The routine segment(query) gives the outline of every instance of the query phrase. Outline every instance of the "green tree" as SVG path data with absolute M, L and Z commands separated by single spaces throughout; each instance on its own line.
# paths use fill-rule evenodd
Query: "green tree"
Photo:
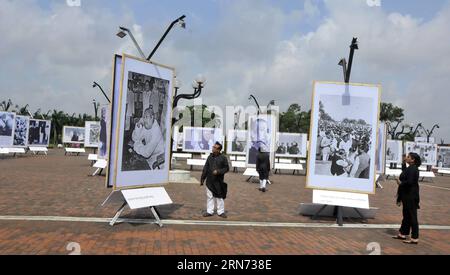
M 307 112 L 303 112 L 300 105 L 295 103 L 295 104 L 290 105 L 286 112 L 280 113 L 279 122 L 280 123 L 279 128 L 280 132 L 293 133 L 307 133 L 309 130 L 311 114 L 311 111 Z

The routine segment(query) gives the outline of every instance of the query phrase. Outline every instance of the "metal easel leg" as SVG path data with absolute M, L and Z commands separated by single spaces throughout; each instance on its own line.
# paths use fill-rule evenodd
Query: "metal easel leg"
M 117 212 L 113 218 L 110 222 L 110 226 L 114 226 L 114 224 L 115 224 L 122 213 L 127 205 L 127 202 L 124 202 Z
M 343 226 L 343 208 L 344 207 L 340 206 L 335 207 L 337 208 L 337 223 L 339 226 Z
M 250 176 L 246 181 L 246 182 L 250 182 L 250 181 L 253 177 L 254 176 Z
M 313 220 L 315 220 L 318 216 L 328 205 L 323 205 L 316 214 L 315 214 L 310 218 Z
M 97 168 L 97 170 L 91 175 L 94 176 L 95 176 L 100 169 L 101 168 Z
M 158 214 L 156 209 L 154 207 L 150 207 L 150 209 L 152 213 L 155 218 L 157 224 L 161 227 L 163 227 L 163 225 Z

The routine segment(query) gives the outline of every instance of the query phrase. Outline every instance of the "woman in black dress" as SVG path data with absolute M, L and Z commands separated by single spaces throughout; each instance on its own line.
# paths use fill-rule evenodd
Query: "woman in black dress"
M 419 238 L 419 225 L 417 215 L 417 210 L 420 209 L 419 182 L 418 184 L 419 176 L 419 168 L 421 164 L 421 159 L 419 155 L 415 153 L 410 153 L 404 160 L 402 166 L 402 172 L 399 178 L 398 183 L 399 185 L 397 193 L 397 204 L 403 206 L 403 218 L 401 227 L 398 235 L 393 238 L 405 241 L 403 243 L 414 244 L 418 244 Z M 411 232 L 411 237 L 409 241 L 407 239 Z M 407 168 L 406 164 L 410 165 Z

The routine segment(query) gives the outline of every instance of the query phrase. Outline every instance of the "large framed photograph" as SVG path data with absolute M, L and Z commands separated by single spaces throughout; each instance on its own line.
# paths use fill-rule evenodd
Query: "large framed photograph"
M 407 155 L 412 152 L 416 153 L 420 156 L 422 161 L 422 165 L 431 166 L 436 166 L 437 162 L 437 144 L 424 143 L 412 142 L 406 142 L 405 147 L 405 151 L 406 155 Z
M 109 121 L 110 128 L 108 130 L 109 137 L 107 146 L 108 162 L 108 168 L 106 180 L 106 188 L 113 188 L 114 186 L 113 182 L 115 169 L 114 168 L 116 156 L 116 135 L 118 128 L 118 116 L 119 108 L 120 88 L 122 61 L 122 56 L 117 54 L 113 56 L 112 86 L 112 90 Z
M 117 121 L 117 128 L 115 142 L 115 159 L 109 159 L 114 162 L 114 169 L 113 184 L 115 190 L 151 186 L 159 186 L 169 183 L 169 172 L 171 129 L 172 97 L 174 69 L 166 66 L 160 65 L 127 55 L 123 55 L 122 59 L 120 91 Z
M 439 146 L 438 149 L 438 154 L 437 167 L 441 169 L 450 169 L 450 147 L 443 146 Z
M 403 160 L 403 142 L 400 140 L 387 140 L 386 158 L 386 162 L 389 163 L 401 164 Z
M 227 142 L 227 154 L 232 155 L 246 155 L 247 140 L 248 136 L 248 131 L 244 130 L 230 130 L 228 131 Z
M 84 144 L 85 142 L 85 128 L 83 127 L 63 126 L 63 143 L 72 144 Z
M 15 124 L 14 139 L 13 146 L 16 147 L 22 148 L 27 147 L 28 143 L 29 127 L 30 117 L 17 115 L 15 120 Z
M 252 116 L 249 118 L 248 129 L 248 133 L 246 153 L 246 166 L 250 168 L 255 168 L 257 156 L 260 149 L 264 152 L 269 152 L 270 156 L 270 162 L 272 167 L 274 166 L 275 154 L 276 138 L 276 134 L 278 131 L 278 127 L 276 117 L 275 115 L 260 115 L 256 116 Z
M 108 131 L 108 106 L 102 106 L 100 110 L 101 110 L 101 116 L 99 124 L 99 128 L 98 149 L 98 159 L 107 159 L 108 157 L 107 153 L 108 151 L 108 142 L 109 138 Z
M 85 134 L 84 147 L 93 147 L 98 148 L 100 141 L 100 122 L 92 121 L 86 121 L 85 124 Z
M 213 128 L 191 127 L 183 127 L 183 152 L 196 153 L 211 153 L 213 147 L 216 142 L 223 144 L 224 137 L 221 128 Z
M 51 121 L 34 119 L 30 119 L 29 126 L 28 146 L 39 147 L 48 147 L 49 145 L 50 139 L 51 125 Z
M 0 147 L 12 147 L 13 145 L 14 134 L 15 124 L 15 119 L 16 115 L 15 113 L 5 112 L 0 112 Z
M 277 133 L 276 146 L 276 157 L 300 158 L 307 158 L 307 134 L 287 133 Z
M 310 144 L 306 188 L 356 193 L 375 194 L 375 164 L 380 95 L 380 86 L 360 84 L 352 84 L 325 82 L 314 82 L 313 99 L 310 135 Z
M 377 138 L 376 157 L 376 173 L 380 174 L 384 174 L 386 169 L 386 142 L 387 128 L 385 123 L 380 121 L 379 125 L 377 134 L 378 134 Z

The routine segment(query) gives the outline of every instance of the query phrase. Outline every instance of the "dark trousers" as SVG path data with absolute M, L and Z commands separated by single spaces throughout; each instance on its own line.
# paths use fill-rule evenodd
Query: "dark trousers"
M 403 217 L 402 224 L 400 229 L 400 233 L 407 236 L 411 234 L 411 238 L 416 239 L 420 238 L 419 237 L 419 227 L 417 215 L 417 208 L 413 207 L 403 207 Z

